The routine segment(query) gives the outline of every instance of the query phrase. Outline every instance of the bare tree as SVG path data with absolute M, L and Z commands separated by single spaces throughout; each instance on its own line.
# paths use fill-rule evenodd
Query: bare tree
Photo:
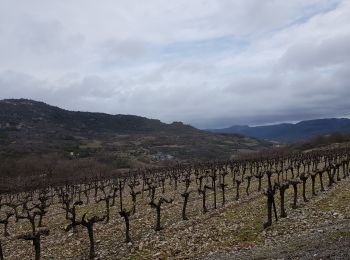
M 90 243 L 90 246 L 89 259 L 94 259 L 95 257 L 95 249 L 94 234 L 94 230 L 93 228 L 95 223 L 101 222 L 105 220 L 106 216 L 101 217 L 95 216 L 94 216 L 90 218 L 86 218 L 86 213 L 84 213 L 80 222 L 82 226 L 83 225 L 87 229 Z
M 17 236 L 18 239 L 20 239 L 32 241 L 34 247 L 35 253 L 35 260 L 39 260 L 40 259 L 41 249 L 41 237 L 49 235 L 49 229 L 45 228 L 42 228 L 32 232 L 22 235 Z
M 164 203 L 172 203 L 173 201 L 173 199 L 171 199 L 169 200 L 162 197 L 158 200 L 157 204 L 155 201 L 151 201 L 149 204 L 151 205 L 151 207 L 156 209 L 156 223 L 155 228 L 154 226 L 155 231 L 160 231 L 162 229 L 161 224 L 161 205 Z

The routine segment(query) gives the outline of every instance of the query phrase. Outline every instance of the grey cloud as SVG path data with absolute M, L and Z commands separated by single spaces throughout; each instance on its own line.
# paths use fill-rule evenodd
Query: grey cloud
M 324 67 L 337 65 L 346 62 L 350 61 L 350 31 L 349 34 L 342 35 L 338 35 L 335 37 L 323 39 L 322 41 L 318 42 L 311 41 L 302 43 L 298 43 L 290 47 L 285 53 L 281 60 L 282 66 L 289 68 L 295 69 L 320 68 Z
M 12 33 L 17 34 L 17 40 L 16 44 L 21 47 L 24 51 L 31 52 L 35 54 L 39 55 L 52 52 L 56 52 L 62 50 L 65 46 L 64 42 L 63 42 L 61 37 L 62 33 L 62 26 L 60 22 L 56 21 L 51 21 L 45 22 L 39 21 L 35 19 L 27 19 L 14 28 Z
M 228 86 L 224 90 L 230 92 L 240 95 L 255 94 L 263 92 L 267 91 L 265 90 L 273 91 L 277 89 L 281 86 L 283 85 L 283 80 L 282 78 L 275 75 L 254 76 L 250 75 L 251 76 L 242 77 L 236 80 Z
M 55 3 L 55 10 L 47 9 L 48 3 L 37 1 L 33 4 L 21 4 L 17 13 L 12 10 L 16 0 L 0 3 L 7 8 L 0 8 L 0 98 L 23 97 L 44 101 L 67 109 L 143 115 L 168 122 L 180 120 L 203 128 L 245 123 L 258 124 L 332 116 L 346 116 L 350 108 L 346 98 L 350 93 L 350 55 L 349 2 L 319 0 L 273 1 L 250 0 L 246 1 L 205 1 L 199 0 L 189 1 L 181 0 L 169 3 L 161 0 L 153 0 L 146 3 L 135 1 L 106 1 L 103 5 L 90 1 L 62 1 Z M 203 41 L 208 43 L 206 48 L 199 48 L 197 44 Z M 241 48 L 240 42 L 247 43 Z
M 77 64 L 81 59 L 79 52 L 83 49 L 85 38 L 78 32 L 71 34 L 65 32 L 65 28 L 62 23 L 56 20 L 41 20 L 35 17 L 28 15 L 23 15 L 20 20 L 14 22 L 8 25 L 0 36 L 0 54 L 2 58 L 2 62 L 0 62 L 0 69 L 7 70 L 15 70 L 27 73 L 39 73 L 50 70 L 51 75 L 53 71 L 60 70 L 64 70 Z
M 4 71 L 0 73 L 0 85 L 1 97 L 6 98 L 16 98 L 21 96 L 29 98 L 38 99 L 42 99 L 45 95 L 45 85 L 46 83 L 26 74 L 18 73 L 11 71 Z
M 54 81 L 42 81 L 30 75 L 17 73 L 10 71 L 5 71 L 0 73 L 0 90 L 2 98 L 19 98 L 23 97 L 46 102 L 56 105 L 77 110 L 90 110 L 88 105 L 83 103 L 87 100 L 92 99 L 93 103 L 97 101 L 100 102 L 105 99 L 113 98 L 119 94 L 118 90 L 112 83 L 97 76 L 87 76 L 81 79 L 74 77 L 69 80 L 64 81 L 66 85 L 65 87 L 57 87 L 63 81 L 59 79 Z
M 98 62 L 106 66 L 120 65 L 124 63 L 132 63 L 138 61 L 146 56 L 149 49 L 146 43 L 136 40 L 123 40 L 109 39 L 104 42 L 96 51 L 98 58 L 97 62 Z

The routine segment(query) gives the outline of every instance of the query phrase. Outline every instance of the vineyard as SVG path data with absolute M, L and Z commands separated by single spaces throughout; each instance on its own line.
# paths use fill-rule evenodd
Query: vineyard
M 309 203 L 314 203 L 319 196 L 336 196 L 333 190 L 341 189 L 341 184 L 349 181 L 350 148 L 336 148 L 305 153 L 270 153 L 250 155 L 230 161 L 217 161 L 160 168 L 144 169 L 117 175 L 73 176 L 67 180 L 51 179 L 44 171 L 39 177 L 11 179 L 4 180 L 1 187 L 0 208 L 0 223 L 2 227 L 2 233 L 0 241 L 0 259 L 136 259 L 197 258 L 204 257 L 213 252 L 228 251 L 237 248 L 246 248 L 263 240 L 265 234 L 275 225 Z

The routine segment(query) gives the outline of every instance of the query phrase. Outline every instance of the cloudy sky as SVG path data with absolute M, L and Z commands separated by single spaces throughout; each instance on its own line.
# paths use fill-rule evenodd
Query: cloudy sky
M 350 116 L 350 0 L 330 0 L 175 0 L 171 1 L 157 0 L 73 0 L 0 0 L 0 98 L 30 98 L 72 110 L 105 112 L 115 114 L 133 114 L 160 119 L 165 122 L 180 121 L 202 128 L 224 127 L 235 124 L 250 124 L 254 125 L 326 117 L 341 117 Z

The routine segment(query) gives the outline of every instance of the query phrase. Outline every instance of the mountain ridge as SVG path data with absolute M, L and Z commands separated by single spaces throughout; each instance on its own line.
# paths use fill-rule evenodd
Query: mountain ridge
M 253 137 L 264 140 L 275 141 L 283 143 L 290 143 L 303 141 L 317 136 L 330 134 L 337 133 L 350 133 L 350 119 L 346 118 L 326 118 L 322 119 L 305 120 L 295 123 L 284 123 L 272 125 L 259 126 L 255 126 L 233 125 L 231 127 L 219 129 L 208 129 L 207 131 L 218 133 L 233 133 L 240 134 Z
M 156 129 L 159 130 L 170 130 L 179 125 L 185 129 L 190 130 L 195 130 L 192 126 L 184 124 L 180 122 L 174 122 L 170 124 L 164 123 L 157 119 L 150 119 L 142 116 L 118 114 L 113 115 L 105 113 L 97 112 L 73 111 L 67 110 L 54 106 L 52 106 L 40 101 L 36 101 L 28 99 L 5 99 L 0 101 L 0 121 L 8 120 L 14 124 L 19 122 L 20 120 L 25 122 L 36 121 L 36 123 L 43 120 L 49 120 L 53 123 L 65 124 L 66 127 L 73 129 L 76 127 L 84 127 L 82 128 L 92 127 L 96 130 L 111 130 L 115 132 L 134 131 L 151 131 Z M 96 124 L 96 121 L 101 121 L 100 124 Z M 133 124 L 129 124 L 131 120 Z
M 179 160 L 192 159 L 228 159 L 237 152 L 246 151 L 254 151 L 264 148 L 271 147 L 271 143 L 236 134 L 222 134 L 210 133 L 179 122 L 168 124 L 164 123 L 157 119 L 153 119 L 132 115 L 113 115 L 101 113 L 74 111 L 65 110 L 45 103 L 26 99 L 8 99 L 0 101 L 0 156 L 6 157 L 36 153 L 43 154 L 53 152 L 64 154 L 77 154 L 88 157 L 98 155 L 102 158 L 136 158 L 143 161 L 151 161 L 155 158 L 174 158 Z

